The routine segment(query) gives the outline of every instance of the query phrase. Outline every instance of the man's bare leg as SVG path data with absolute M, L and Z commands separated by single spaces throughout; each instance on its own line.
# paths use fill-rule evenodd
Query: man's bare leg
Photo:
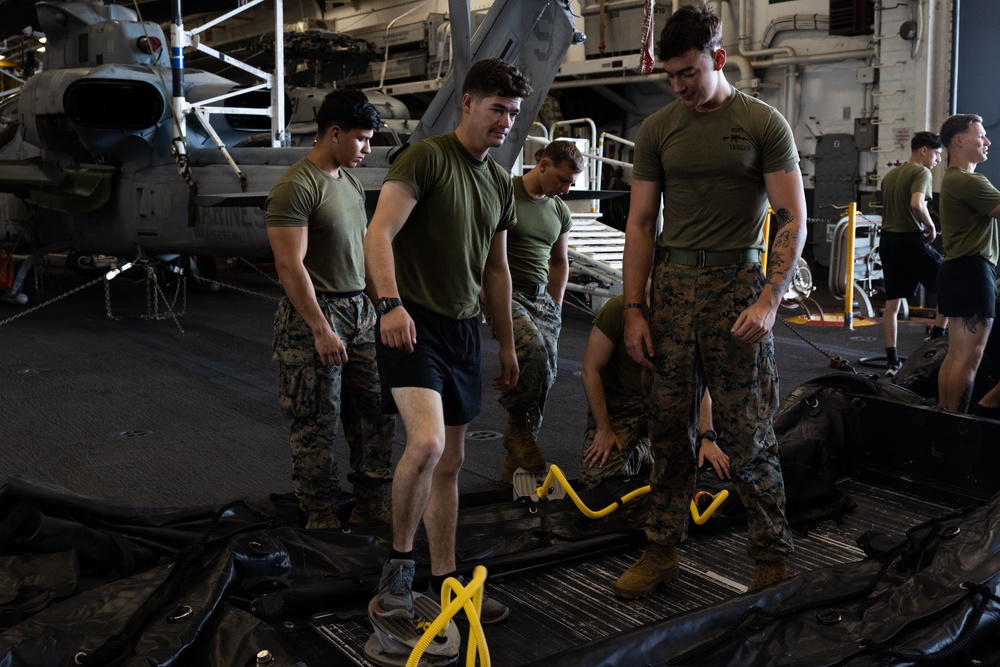
M 406 433 L 405 449 L 395 469 L 392 488 L 393 550 L 404 553 L 412 551 L 416 532 L 431 495 L 433 474 L 446 448 L 446 438 L 441 395 L 432 389 L 413 387 L 392 388 L 393 398 L 399 410 Z
M 884 344 L 886 348 L 895 348 L 897 339 L 897 319 L 900 306 L 900 299 L 888 299 L 885 303 L 882 320 Z
M 991 319 L 985 324 L 969 319 L 963 319 L 961 326 L 953 326 L 949 334 L 948 350 L 939 371 L 938 386 L 938 402 L 944 409 L 955 412 L 964 412 L 968 407 L 976 372 L 983 354 L 993 320 Z
M 991 390 L 980 399 L 979 404 L 981 406 L 992 409 L 1000 409 L 1000 382 L 998 382 Z
M 431 563 L 431 575 L 436 576 L 450 574 L 456 570 L 455 544 L 459 495 L 458 479 L 464 458 L 464 442 L 468 424 L 459 426 L 447 426 L 444 452 L 440 458 L 433 472 L 430 494 L 423 519 L 429 542 Z

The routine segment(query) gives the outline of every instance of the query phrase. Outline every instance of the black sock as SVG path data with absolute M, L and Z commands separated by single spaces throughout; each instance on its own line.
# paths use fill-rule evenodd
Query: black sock
M 457 570 L 448 574 L 440 575 L 432 575 L 430 579 L 430 589 L 433 594 L 438 595 L 440 592 L 446 579 L 453 577 L 457 577 L 458 575 Z
M 392 549 L 389 556 L 389 560 L 413 560 L 413 550 L 406 552 L 400 552 Z
M 932 328 L 930 336 L 931 339 L 935 339 L 941 337 L 945 334 L 946 330 L 945 328 L 934 325 Z
M 886 352 L 887 364 L 889 366 L 894 366 L 900 363 L 896 347 L 885 347 Z

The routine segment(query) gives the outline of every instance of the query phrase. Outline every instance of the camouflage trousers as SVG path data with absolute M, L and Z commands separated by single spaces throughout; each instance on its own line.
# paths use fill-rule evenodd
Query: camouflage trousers
M 349 298 L 319 297 L 319 305 L 336 333 L 347 349 L 348 361 L 341 366 L 324 366 L 319 361 L 312 332 L 288 298 L 282 298 L 275 316 L 274 359 L 279 362 L 278 391 L 282 415 L 292 420 L 290 435 L 293 489 L 305 511 L 327 508 L 339 494 L 340 482 L 334 452 L 334 442 L 338 420 L 342 424 L 349 451 L 350 472 L 348 477 L 358 498 L 388 507 L 391 499 L 391 456 L 395 425 L 394 416 L 382 414 L 379 376 L 377 371 L 374 339 L 376 312 L 364 294 Z
M 655 465 L 651 477 L 651 507 L 646 528 L 648 539 L 659 544 L 679 543 L 686 535 L 690 501 L 696 489 L 697 465 L 694 441 L 698 433 L 700 399 L 706 386 L 711 390 L 714 426 L 720 434 L 719 445 L 730 457 L 733 485 L 745 508 L 748 519 L 748 553 L 754 560 L 781 561 L 792 551 L 792 536 L 785 517 L 785 494 L 773 424 L 779 396 L 772 334 L 756 345 L 737 342 L 729 332 L 741 312 L 756 301 L 765 280 L 759 264 L 697 268 L 662 263 L 654 267 L 649 323 L 655 350 L 655 371 L 652 378 L 649 427 Z
M 605 403 L 612 429 L 623 447 L 623 451 L 612 448 L 604 467 L 591 467 L 581 460 L 578 476 L 578 484 L 582 489 L 589 490 L 608 480 L 625 474 L 626 464 L 640 452 L 636 451 L 648 441 L 648 422 L 649 416 L 646 399 L 642 396 L 630 396 L 606 394 Z M 597 426 L 592 413 L 588 408 L 585 436 L 582 451 L 586 452 L 593 442 L 597 433 Z
M 549 391 L 556 379 L 558 338 L 561 328 L 561 312 L 552 297 L 546 292 L 536 297 L 531 297 L 514 290 L 512 297 L 512 316 L 514 340 L 519 368 L 519 374 L 516 388 L 500 393 L 499 403 L 510 413 L 521 414 L 527 413 L 536 441 L 541 426 L 546 398 Z

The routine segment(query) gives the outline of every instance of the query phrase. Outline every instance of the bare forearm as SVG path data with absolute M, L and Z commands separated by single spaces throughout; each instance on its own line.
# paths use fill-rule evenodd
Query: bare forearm
M 365 265 L 367 280 L 366 288 L 370 297 L 399 297 L 398 288 L 396 283 L 394 267 L 394 256 L 391 239 L 387 235 L 369 231 L 365 238 Z
M 623 295 L 625 303 L 643 303 L 646 283 L 652 266 L 654 244 L 651 227 L 643 224 L 628 225 L 626 232 L 626 242 L 623 254 Z
M 923 205 L 912 209 L 915 216 L 923 225 L 927 230 L 934 229 L 934 224 L 926 205 Z
M 779 208 L 774 212 L 775 230 L 774 239 L 769 248 L 768 253 L 767 278 L 760 299 L 770 304 L 773 309 L 777 308 L 785 294 L 804 246 L 806 234 L 804 211 L 794 212 L 787 208 Z
M 583 387 L 590 411 L 599 430 L 612 430 L 609 416 L 606 405 L 606 395 L 599 371 L 593 369 L 589 369 L 585 366 L 582 371 L 581 375 Z
M 568 281 L 569 269 L 568 262 L 557 262 L 550 264 L 549 272 L 549 281 L 547 290 L 555 302 L 561 307 Z
M 329 329 L 330 325 L 320 308 L 315 290 L 307 271 L 301 262 L 276 257 L 275 264 L 282 287 L 294 307 L 313 332 Z
M 712 403 L 709 391 L 706 389 L 702 397 L 699 412 L 699 432 L 703 433 L 710 430 L 714 430 L 712 411 Z
M 501 268 L 488 266 L 484 269 L 483 280 L 483 296 L 490 314 L 494 332 L 501 347 L 514 347 L 513 337 L 511 307 L 511 283 L 509 271 L 505 265 Z

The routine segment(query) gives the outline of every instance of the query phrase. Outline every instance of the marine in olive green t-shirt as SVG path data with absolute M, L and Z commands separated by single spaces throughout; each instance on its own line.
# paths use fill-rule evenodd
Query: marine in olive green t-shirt
M 572 227 L 571 213 L 565 202 L 555 197 L 533 197 L 526 192 L 522 177 L 513 178 L 516 211 L 518 224 L 509 231 L 507 237 L 507 254 L 512 283 L 516 285 L 542 284 L 548 282 L 549 260 L 552 248 L 561 235 L 569 232 Z
M 763 175 L 787 169 L 800 162 L 791 130 L 783 117 L 774 108 L 733 88 L 733 95 L 722 107 L 710 113 L 692 112 L 678 99 L 651 115 L 643 122 L 636 139 L 633 179 L 664 183 L 664 226 L 657 245 L 688 250 L 733 250 L 764 247 L 763 230 L 768 204 Z
M 413 188 L 417 203 L 393 241 L 396 281 L 401 298 L 443 316 L 458 320 L 474 318 L 480 311 L 479 298 L 484 268 L 494 234 L 516 225 L 512 180 L 504 169 L 489 155 L 482 162 L 469 154 L 455 133 L 423 139 L 405 150 L 392 165 L 385 179 L 401 181 Z
M 915 216 L 911 207 L 912 194 L 922 192 L 927 200 L 932 199 L 932 178 L 930 170 L 925 166 L 912 162 L 908 162 L 888 172 L 881 185 L 883 206 L 882 221 L 882 231 L 903 233 L 908 232 L 924 232 L 924 223 Z
M 642 381 L 642 368 L 629 355 L 625 342 L 624 298 L 620 295 L 611 298 L 599 311 L 592 322 L 615 346 L 608 362 L 601 371 L 601 377 L 606 393 L 623 396 L 643 396 Z M 644 317 L 648 317 L 648 308 L 644 303 L 641 308 Z
M 308 243 L 304 263 L 316 291 L 342 293 L 364 290 L 365 281 L 363 241 L 367 224 L 364 190 L 359 181 L 345 169 L 341 169 L 339 179 L 324 171 L 307 158 L 302 158 L 283 175 L 274 186 L 266 202 L 266 224 L 270 227 L 308 227 Z
M 942 181 L 940 210 L 945 261 L 950 261 L 961 257 L 982 256 L 995 265 L 999 257 L 997 221 L 986 215 L 1000 204 L 1000 193 L 984 175 L 952 166 L 947 169 Z

